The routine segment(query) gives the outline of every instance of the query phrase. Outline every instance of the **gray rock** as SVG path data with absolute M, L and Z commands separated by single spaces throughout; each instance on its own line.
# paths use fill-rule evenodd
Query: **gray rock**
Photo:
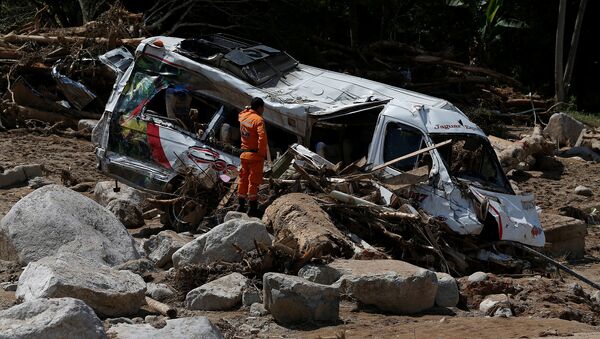
M 559 145 L 575 146 L 576 143 L 581 133 L 584 128 L 583 124 L 565 113 L 555 113 L 550 118 L 547 125 L 543 131 L 544 136 L 546 136 L 559 143 Z
M 37 189 L 44 186 L 56 183 L 42 176 L 39 176 L 28 180 L 28 186 L 33 189 Z
M 309 322 L 334 322 L 338 321 L 339 315 L 339 296 L 336 288 L 329 286 L 310 282 L 300 277 L 287 275 L 278 273 L 267 273 L 263 275 L 263 292 L 264 306 L 273 316 L 277 322 L 284 324 L 293 324 Z
M 131 260 L 124 263 L 115 267 L 115 269 L 120 270 L 130 271 L 134 273 L 139 275 L 143 275 L 146 273 L 155 271 L 154 264 L 149 259 L 143 258 Z
M 98 124 L 99 120 L 91 119 L 83 119 L 78 121 L 78 130 L 81 131 L 89 132 L 91 133 L 92 131 L 96 126 Z
M 455 279 L 451 275 L 444 273 L 436 272 L 437 279 L 438 283 L 438 288 L 435 301 L 435 305 L 442 307 L 454 307 L 458 304 L 460 295 L 457 283 Z
M 269 314 L 269 313 L 266 309 L 262 303 L 253 303 L 250 307 L 250 308 L 249 312 L 250 316 L 259 317 L 265 316 Z
M 588 196 L 589 197 L 593 195 L 593 191 L 589 188 L 585 186 L 580 185 L 575 188 L 574 193 L 578 195 Z
M 166 319 L 167 321 L 167 318 L 161 315 L 149 315 L 144 318 L 144 322 L 151 325 L 153 327 L 159 329 L 164 328 L 167 324 Z
M 250 306 L 255 303 L 261 303 L 262 301 L 262 291 L 260 291 L 254 287 L 253 286 L 249 286 L 244 289 L 242 296 L 242 304 L 245 306 Z
M 505 294 L 493 294 L 485 297 L 485 299 L 480 303 L 479 310 L 482 312 L 487 313 L 494 307 L 498 304 L 508 302 L 509 300 L 508 296 Z
M 499 317 L 508 318 L 513 316 L 513 314 L 512 310 L 508 307 L 500 307 L 496 309 L 493 316 L 495 317 Z
M 151 236 L 143 245 L 144 249 L 148 254 L 148 258 L 154 262 L 157 267 L 165 267 L 172 263 L 172 255 L 190 241 L 190 239 L 186 238 L 171 230 L 165 230 L 167 231 L 162 231 L 156 235 Z
M 212 281 L 190 291 L 186 296 L 185 307 L 191 310 L 228 310 L 240 305 L 242 298 L 243 289 L 247 286 L 247 278 L 236 272 Z
M 119 271 L 90 259 L 74 254 L 62 253 L 56 256 L 48 257 L 29 264 L 20 276 L 16 293 L 17 300 L 28 301 L 40 298 L 52 298 L 71 297 L 81 299 L 98 313 L 107 316 L 120 316 L 133 314 L 138 311 L 145 299 L 146 284 L 140 276 L 127 271 Z
M 146 295 L 158 301 L 163 301 L 175 295 L 175 291 L 169 286 L 165 284 L 147 283 Z
M 109 324 L 113 325 L 121 323 L 132 324 L 134 324 L 133 320 L 130 319 L 125 317 L 118 317 L 116 318 L 107 318 L 105 321 Z
M 596 303 L 596 304 L 600 304 L 600 291 L 596 291 L 591 295 L 590 299 Z
M 488 277 L 487 273 L 479 271 L 472 274 L 468 277 L 468 282 L 473 283 L 480 282 L 484 281 L 488 279 Z
M 263 224 L 259 222 L 239 219 L 233 219 L 215 227 L 208 232 L 188 243 L 173 254 L 172 258 L 174 266 L 181 266 L 193 264 L 208 264 L 222 260 L 228 262 L 239 262 L 242 258 L 240 254 L 233 245 L 234 244 L 243 250 L 249 251 L 255 248 L 254 241 L 265 243 L 270 245 L 272 241 L 270 236 Z
M 114 199 L 107 204 L 106 208 L 116 216 L 123 224 L 127 228 L 137 228 L 143 226 L 145 223 L 142 212 L 139 207 L 135 204 L 126 200 L 118 199 Z
M 119 192 L 114 192 L 115 185 L 115 181 L 104 181 L 97 183 L 94 189 L 94 199 L 103 206 L 107 206 L 110 201 L 115 200 L 126 200 L 138 206 L 140 210 L 145 211 L 147 206 L 146 200 L 150 195 L 141 191 L 120 183 L 119 184 Z
M 8 339 L 35 339 L 39 338 L 52 339 L 107 338 L 102 323 L 91 308 L 81 300 L 70 298 L 59 298 L 55 299 L 37 299 L 20 304 L 0 312 L 0 337 Z
M 16 291 L 17 287 L 17 283 L 15 282 L 3 282 L 1 283 L 0 284 L 0 288 L 1 288 L 5 291 Z
M 219 330 L 205 317 L 190 317 L 188 318 L 174 319 L 166 320 L 166 326 L 159 329 L 147 324 L 132 325 L 128 324 L 119 324 L 111 327 L 107 333 L 120 339 L 139 339 L 137 338 L 152 339 L 179 338 L 194 339 L 222 339 L 223 337 Z
M 298 275 L 299 276 L 312 282 L 321 284 L 330 285 L 339 280 L 343 273 L 335 268 L 325 265 L 316 265 L 310 264 L 303 267 L 299 270 Z
M 261 222 L 261 219 L 253 217 L 248 216 L 246 213 L 234 211 L 231 211 L 227 212 L 224 218 L 224 222 L 226 222 L 230 220 L 237 219 L 247 220 Z
M 340 294 L 348 296 L 362 305 L 372 306 L 383 311 L 400 314 L 409 314 L 421 312 L 434 306 L 438 287 L 437 278 L 434 272 L 397 260 L 343 260 L 339 259 L 325 266 L 316 266 L 312 269 L 335 269 L 340 277 L 333 286 L 339 286 Z M 331 273 L 306 275 L 318 277 L 335 276 Z
M 133 239 L 118 219 L 112 214 L 92 200 L 78 193 L 59 185 L 48 185 L 34 191 L 15 204 L 8 213 L 0 222 L 0 259 L 18 261 L 23 265 L 60 252 L 78 253 L 85 257 L 113 266 L 139 257 Z
M 31 164 L 29 165 L 20 165 L 10 169 L 0 172 L 0 188 L 8 187 L 23 183 L 30 179 L 43 176 L 43 166 L 38 164 Z

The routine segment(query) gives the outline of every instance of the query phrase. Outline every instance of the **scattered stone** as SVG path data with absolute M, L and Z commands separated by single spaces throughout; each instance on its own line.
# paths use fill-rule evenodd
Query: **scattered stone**
M 141 276 L 147 273 L 155 270 L 154 264 L 149 259 L 143 258 L 131 260 L 124 263 L 115 267 L 115 269 L 119 270 L 130 271 Z
M 595 302 L 595 303 L 600 304 L 600 291 L 596 291 L 591 295 L 590 299 Z
M 261 303 L 262 301 L 262 292 L 255 288 L 256 287 L 247 286 L 244 290 L 242 296 L 242 304 L 245 306 L 250 306 L 255 303 Z
M 208 264 L 222 260 L 228 262 L 239 262 L 242 258 L 238 250 L 232 245 L 235 245 L 245 251 L 253 250 L 255 247 L 254 241 L 261 242 L 270 245 L 272 240 L 264 224 L 255 221 L 239 219 L 233 219 L 219 225 L 185 245 L 172 255 L 172 259 L 174 266 L 181 266 L 193 264 Z
M 585 186 L 580 185 L 576 187 L 574 191 L 575 194 L 589 197 L 593 195 L 593 193 L 591 189 Z
M 310 264 L 301 268 L 297 275 L 312 282 L 321 284 L 330 285 L 334 283 L 339 280 L 343 273 L 335 268 L 329 266 L 321 265 L 314 265 Z
M 455 279 L 451 275 L 444 273 L 436 272 L 437 279 L 438 283 L 438 288 L 435 300 L 435 305 L 442 307 L 454 307 L 458 304 L 460 295 L 457 283 Z
M 135 317 L 131 319 L 134 324 L 142 324 L 144 323 L 144 319 L 140 317 Z
M 172 263 L 172 255 L 186 244 L 193 239 L 184 237 L 171 230 L 165 230 L 167 231 L 162 231 L 156 235 L 151 236 L 143 245 L 144 249 L 148 254 L 148 258 L 154 262 L 157 267 L 165 267 Z
M 239 306 L 242 300 L 242 291 L 247 285 L 248 279 L 239 273 L 236 272 L 212 281 L 190 291 L 186 296 L 185 307 L 191 310 L 229 310 Z
M 479 310 L 484 313 L 488 313 L 491 309 L 499 303 L 508 302 L 509 300 L 508 296 L 505 294 L 493 294 L 485 297 L 485 299 L 480 303 Z
M 153 327 L 158 329 L 163 328 L 167 325 L 166 321 L 167 319 L 166 317 L 159 315 L 149 315 L 144 318 L 145 323 L 149 324 Z
M 147 206 L 146 199 L 149 195 L 141 191 L 120 183 L 118 185 L 119 189 L 118 193 L 114 191 L 115 185 L 115 181 L 104 181 L 97 183 L 94 189 L 94 199 L 103 206 L 107 206 L 110 201 L 115 200 L 123 200 L 128 201 L 138 206 L 140 210 L 145 211 Z
M 246 213 L 234 211 L 228 211 L 224 218 L 224 222 L 235 219 L 249 220 L 254 221 L 261 222 L 261 219 L 253 217 L 248 216 Z
M 54 298 L 52 299 L 36 299 L 12 307 L 0 312 L 0 337 L 8 339 L 39 338 L 52 339 L 107 338 L 102 323 L 91 308 L 81 300 L 70 298 Z
M 78 121 L 78 130 L 83 132 L 87 132 L 91 133 L 94 128 L 95 128 L 99 121 L 100 120 L 90 119 L 83 119 Z
M 1 282 L 0 284 L 0 288 L 1 288 L 5 291 L 16 291 L 17 287 L 17 283 L 15 282 Z
M 133 314 L 138 311 L 145 299 L 146 284 L 140 276 L 127 271 L 119 271 L 90 259 L 74 254 L 62 253 L 53 257 L 46 257 L 38 261 L 29 264 L 20 276 L 16 293 L 17 300 L 28 301 L 39 298 L 52 298 L 71 297 L 81 299 L 98 313 L 107 316 L 120 316 Z
M 85 257 L 113 266 L 139 257 L 133 240 L 121 223 L 114 215 L 92 200 L 78 193 L 59 185 L 48 185 L 34 191 L 17 202 L 0 222 L 0 259 L 17 261 L 23 265 L 60 252 L 78 253 Z
M 163 301 L 175 295 L 175 291 L 172 290 L 171 287 L 165 284 L 147 283 L 146 295 L 158 301 Z
M 489 278 L 487 274 L 487 273 L 479 271 L 472 274 L 468 277 L 468 282 L 473 283 L 481 282 L 486 280 Z
M 258 303 L 254 303 L 250 306 L 250 310 L 249 312 L 250 316 L 260 317 L 268 315 L 269 313 L 263 304 L 256 302 Z
M 277 322 L 285 324 L 290 324 L 310 322 L 337 322 L 339 317 L 339 297 L 337 288 L 325 285 L 310 282 L 300 277 L 287 275 L 278 273 L 267 273 L 263 275 L 263 292 L 264 306 L 273 316 Z
M 109 318 L 105 320 L 107 323 L 113 325 L 121 323 L 131 324 L 135 324 L 134 323 L 131 319 L 124 317 L 118 317 L 116 318 Z
M 91 188 L 96 184 L 93 182 L 82 182 L 70 187 L 71 190 L 78 192 L 87 192 L 91 190 Z
M 147 324 L 129 325 L 131 324 L 119 324 L 111 327 L 107 333 L 112 336 L 122 339 L 135 339 L 139 338 L 150 339 L 180 338 L 199 339 L 222 339 L 223 337 L 219 330 L 205 317 L 187 317 L 189 318 L 172 319 L 166 320 L 166 326 L 159 329 Z
M 126 200 L 114 199 L 107 204 L 106 208 L 116 216 L 123 224 L 127 228 L 137 228 L 142 226 L 145 224 L 142 212 L 139 207 L 135 204 Z
M 508 307 L 500 307 L 496 309 L 493 316 L 495 317 L 499 317 L 508 318 L 513 316 L 513 314 L 512 310 Z
M 547 125 L 543 130 L 543 134 L 559 144 L 559 145 L 574 146 L 577 142 L 581 133 L 584 128 L 583 124 L 565 113 L 555 113 L 550 118 Z
M 400 314 L 409 314 L 421 312 L 434 306 L 438 288 L 437 278 L 434 272 L 397 260 L 348 260 L 338 259 L 325 266 L 317 266 L 313 269 L 323 268 L 325 270 L 335 269 L 340 277 L 334 285 L 340 287 L 340 294 L 345 295 L 358 302 L 360 306 L 372 306 L 383 311 Z M 311 274 L 317 277 L 335 277 L 330 271 L 322 274 Z
M 29 188 L 36 189 L 37 189 L 44 186 L 52 184 L 56 184 L 54 182 L 42 176 L 39 176 L 28 180 L 28 184 Z
M 10 169 L 0 172 L 0 188 L 9 187 L 26 182 L 27 181 L 34 178 L 43 176 L 43 166 L 38 164 L 32 164 L 28 165 L 20 165 Z
M 577 259 L 583 258 L 585 254 L 585 238 L 587 234 L 587 226 L 585 221 L 566 216 L 559 215 L 555 214 L 541 213 L 540 220 L 543 227 L 546 240 L 546 244 L 543 249 L 555 257 L 566 256 L 570 258 Z

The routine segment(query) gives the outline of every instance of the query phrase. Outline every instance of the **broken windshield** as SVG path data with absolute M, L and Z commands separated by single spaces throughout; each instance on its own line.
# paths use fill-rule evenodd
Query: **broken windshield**
M 447 169 L 453 177 L 468 180 L 485 189 L 510 194 L 514 194 L 499 164 L 492 148 L 488 142 L 484 138 L 477 135 L 445 134 L 432 134 L 431 137 L 436 144 L 448 139 L 453 139 L 452 143 L 441 147 L 437 149 L 442 158 Z

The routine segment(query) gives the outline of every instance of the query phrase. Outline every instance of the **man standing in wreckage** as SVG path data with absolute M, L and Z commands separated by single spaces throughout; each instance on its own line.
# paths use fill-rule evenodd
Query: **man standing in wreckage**
M 250 107 L 246 107 L 239 115 L 242 153 L 240 157 L 241 161 L 241 168 L 239 172 L 238 183 L 238 198 L 239 204 L 236 211 L 242 212 L 246 212 L 246 201 L 249 205 L 248 215 L 254 217 L 258 216 L 258 192 L 260 184 L 262 183 L 264 162 L 267 155 L 268 143 L 262 114 L 264 110 L 264 101 L 260 98 L 256 97 L 252 99 Z

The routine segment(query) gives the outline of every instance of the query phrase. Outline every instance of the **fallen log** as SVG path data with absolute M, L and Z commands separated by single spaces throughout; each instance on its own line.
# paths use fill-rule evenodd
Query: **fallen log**
M 170 318 L 176 318 L 177 316 L 177 312 L 176 308 L 175 308 L 146 296 L 145 299 L 148 306 L 161 314 Z
M 18 43 L 33 42 L 41 44 L 45 44 L 76 43 L 84 43 L 89 42 L 95 44 L 106 44 L 113 43 L 117 46 L 124 45 L 135 47 L 145 38 L 133 38 L 117 39 L 101 38 L 102 37 L 91 38 L 76 36 L 53 36 L 31 35 L 9 34 L 0 37 L 0 41 L 12 43 Z
M 354 252 L 351 242 L 333 223 L 328 214 L 324 212 L 314 199 L 308 195 L 300 193 L 291 193 L 276 199 L 265 211 L 263 219 L 268 228 L 272 229 L 275 236 L 274 244 L 283 244 L 301 254 L 311 253 L 311 256 L 317 257 L 329 255 L 351 257 Z

